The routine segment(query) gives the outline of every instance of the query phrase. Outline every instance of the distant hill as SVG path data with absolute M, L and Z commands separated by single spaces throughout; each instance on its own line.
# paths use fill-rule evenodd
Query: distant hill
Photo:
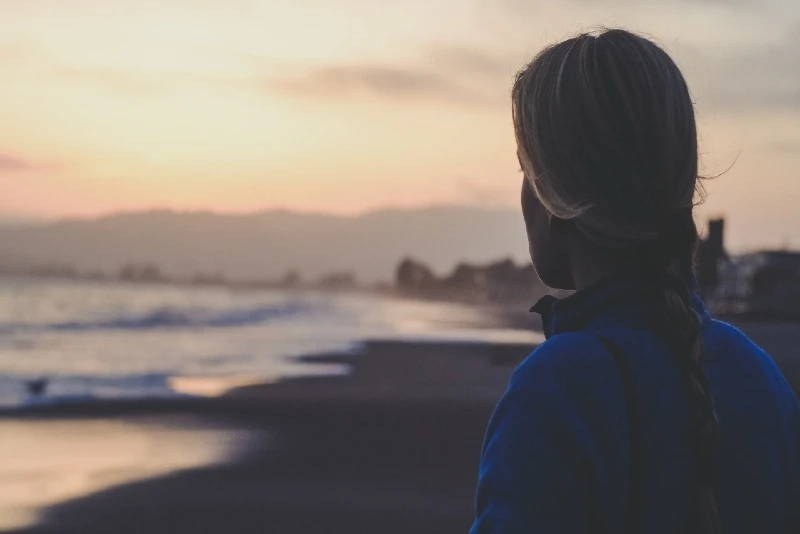
M 114 215 L 90 220 L 68 220 L 52 223 L 0 225 L 0 267 L 14 265 L 69 264 L 80 270 L 102 270 L 113 274 L 128 262 L 153 263 L 169 274 L 221 273 L 231 278 L 277 278 L 293 268 L 312 279 L 334 271 L 352 270 L 363 280 L 391 279 L 398 261 L 407 256 L 417 257 L 439 272 L 449 271 L 459 261 L 486 262 L 509 256 L 522 261 L 527 249 L 521 217 L 516 210 L 491 210 L 463 207 L 436 207 L 410 210 L 382 210 L 355 217 L 297 213 L 279 210 L 247 215 L 158 211 Z

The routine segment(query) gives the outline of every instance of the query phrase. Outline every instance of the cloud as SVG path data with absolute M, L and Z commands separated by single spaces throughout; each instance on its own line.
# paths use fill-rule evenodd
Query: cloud
M 39 168 L 39 165 L 33 163 L 11 154 L 0 152 L 0 172 L 18 172 L 35 170 Z
M 506 97 L 508 86 L 517 66 L 506 57 L 493 54 L 473 47 L 456 44 L 433 43 L 421 49 L 419 58 L 412 64 L 372 63 L 339 63 L 319 65 L 276 76 L 268 77 L 266 85 L 268 90 L 295 96 L 338 98 L 364 94 L 387 99 L 429 99 L 473 105 L 493 105 Z
M 163 72 L 126 71 L 110 68 L 61 67 L 53 70 L 55 76 L 72 82 L 97 85 L 117 93 L 137 95 L 171 91 L 184 88 L 213 87 L 250 91 L 255 87 L 261 91 L 293 97 L 338 98 L 366 95 L 390 99 L 435 99 L 468 104 L 485 104 L 492 99 L 466 77 L 478 74 L 485 78 L 499 78 L 505 85 L 509 78 L 507 70 L 496 58 L 470 49 L 437 46 L 427 50 L 427 58 L 412 66 L 374 63 L 370 64 L 326 64 L 308 67 L 287 66 L 277 74 L 265 74 L 269 64 L 259 60 L 252 60 L 251 74 L 211 74 L 169 71 Z
M 776 42 L 764 45 L 684 47 L 692 51 L 686 68 L 690 83 L 698 81 L 694 86 L 702 102 L 722 111 L 737 112 L 786 110 L 800 113 L 800 71 L 797 67 L 800 63 L 800 28 L 796 28 Z
M 0 152 L 0 174 L 17 173 L 62 172 L 65 168 L 62 164 L 43 161 L 34 161 L 14 154 L 9 152 Z
M 330 65 L 313 68 L 298 76 L 288 76 L 273 78 L 268 81 L 268 89 L 291 95 L 325 97 L 338 97 L 356 94 L 369 94 L 374 96 L 398 99 L 408 99 L 431 98 L 453 100 L 464 103 L 482 103 L 486 98 L 465 87 L 449 76 L 439 73 L 432 69 L 387 65 L 365 64 Z

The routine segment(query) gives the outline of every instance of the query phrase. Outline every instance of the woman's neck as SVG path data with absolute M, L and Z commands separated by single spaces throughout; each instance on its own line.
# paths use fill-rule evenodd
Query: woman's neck
M 570 250 L 571 272 L 574 289 L 578 291 L 589 287 L 602 280 L 617 274 L 621 271 L 619 262 L 615 260 L 610 252 L 606 249 L 584 240 L 582 243 L 578 243 Z

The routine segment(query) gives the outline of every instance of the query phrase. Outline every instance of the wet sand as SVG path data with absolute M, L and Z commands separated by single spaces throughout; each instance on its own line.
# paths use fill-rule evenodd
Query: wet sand
M 152 446 L 146 454 L 167 456 L 163 464 L 175 463 L 175 447 L 202 451 L 203 464 L 174 465 L 169 473 L 134 473 L 139 480 L 120 481 L 44 509 L 36 526 L 13 531 L 19 533 L 197 533 L 212 532 L 304 534 L 318 533 L 443 534 L 469 531 L 477 464 L 484 429 L 496 398 L 502 393 L 511 370 L 532 348 L 527 345 L 375 342 L 367 344 L 365 353 L 356 356 L 332 355 L 306 358 L 307 362 L 340 362 L 354 367 L 350 376 L 297 379 L 276 384 L 243 387 L 217 399 L 110 403 L 45 408 L 24 418 L 0 419 L 0 433 L 7 424 L 43 425 L 45 429 L 69 422 L 75 432 L 100 420 L 133 424 Z M 770 352 L 795 386 L 800 385 L 800 368 L 795 348 L 800 347 L 800 327 L 796 324 L 781 325 L 752 323 L 739 325 Z M 96 439 L 110 447 L 117 439 L 95 433 Z M 137 471 L 133 461 L 125 470 Z M 164 428 L 178 433 L 167 437 Z
M 309 362 L 335 360 L 353 365 L 353 374 L 343 377 L 297 379 L 271 385 L 246 387 L 217 399 L 138 403 L 125 402 L 66 407 L 45 407 L 21 420 L 23 424 L 48 426 L 70 422 L 75 433 L 99 419 L 129 422 L 158 445 L 158 428 L 184 429 L 183 444 L 189 452 L 197 439 L 212 439 L 213 431 L 240 436 L 240 447 L 226 462 L 212 461 L 209 465 L 180 467 L 173 472 L 116 485 L 46 508 L 38 517 L 38 525 L 13 531 L 31 533 L 187 533 L 191 532 L 366 533 L 463 533 L 469 529 L 477 464 L 485 424 L 513 366 L 529 352 L 531 346 L 466 343 L 370 343 L 361 356 L 307 358 Z M 2 424 L 21 424 L 18 417 Z M 197 427 L 208 433 L 203 438 L 196 433 Z M 112 435 L 96 439 L 113 443 Z M 196 447 L 207 448 L 208 443 L 196 443 Z M 157 445 L 150 454 L 161 454 Z
M 269 434 L 238 431 L 229 425 L 215 425 L 211 422 L 176 416 L 167 419 L 137 416 L 124 418 L 71 418 L 44 420 L 0 420 L 0 453 L 4 459 L 0 466 L 0 530 L 34 523 L 41 509 L 111 487 L 149 478 L 158 477 L 175 471 L 222 464 L 240 455 L 256 444 L 268 444 Z

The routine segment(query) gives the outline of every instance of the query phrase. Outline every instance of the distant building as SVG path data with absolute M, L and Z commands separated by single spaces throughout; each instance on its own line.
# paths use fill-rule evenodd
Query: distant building
M 762 251 L 734 257 L 720 265 L 719 283 L 714 295 L 713 302 L 715 310 L 720 313 L 739 313 L 777 317 L 800 317 L 800 252 L 782 251 Z
M 702 297 L 708 297 L 714 294 L 719 283 L 720 269 L 728 260 L 728 255 L 724 247 L 724 219 L 719 218 L 710 220 L 708 224 L 708 231 L 706 237 L 699 242 L 697 252 L 696 276 Z
M 800 317 L 800 252 L 766 250 L 742 255 L 729 255 L 724 249 L 724 219 L 711 219 L 709 223 L 707 236 L 699 243 L 697 257 L 697 277 L 702 295 L 715 313 L 728 314 L 744 314 L 769 317 Z

